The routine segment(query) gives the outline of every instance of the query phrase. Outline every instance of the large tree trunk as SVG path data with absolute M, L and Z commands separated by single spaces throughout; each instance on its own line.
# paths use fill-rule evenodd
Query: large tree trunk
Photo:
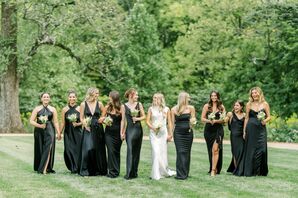
M 4 74 L 0 74 L 0 133 L 21 132 L 23 131 L 23 126 L 21 120 L 19 108 L 19 81 L 17 71 L 17 13 L 17 9 L 16 5 L 7 1 L 6 3 L 4 2 L 1 3 L 1 35 L 5 42 L 5 47 L 9 47 L 12 51 L 7 57 L 8 63 L 5 67 L 6 69 Z

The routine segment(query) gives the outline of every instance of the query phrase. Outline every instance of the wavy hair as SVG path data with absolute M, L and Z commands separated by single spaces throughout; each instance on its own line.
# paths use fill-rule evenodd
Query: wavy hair
M 217 97 L 216 106 L 217 104 L 217 110 L 218 108 L 221 113 L 223 110 L 223 104 L 221 100 L 220 99 L 220 95 L 218 91 L 213 90 L 213 91 L 210 92 L 208 104 L 208 111 L 210 112 L 214 111 L 212 109 L 213 103 L 211 99 L 212 94 L 215 93 Z
M 85 99 L 85 101 L 90 101 L 90 98 L 96 93 L 94 92 L 99 92 L 99 90 L 97 88 L 93 87 L 89 88 L 88 88 Z
M 161 93 L 155 93 L 153 97 L 156 96 L 159 101 L 160 99 L 160 105 L 158 106 L 160 110 L 163 110 L 166 106 L 164 95 Z M 153 101 L 151 106 L 153 107 L 158 105 L 156 103 L 155 105 Z
M 263 92 L 260 87 L 254 87 L 250 89 L 249 94 L 249 103 L 255 102 L 254 101 L 254 100 L 252 96 L 252 91 L 255 90 L 259 93 L 259 101 L 257 102 L 266 102 Z
M 115 110 L 117 115 L 121 114 L 120 113 L 121 105 L 120 96 L 118 91 L 112 91 L 109 93 L 109 97 L 113 98 L 112 99 L 112 101 L 109 101 L 107 105 L 108 106 L 107 108 L 107 112 L 110 113 L 114 110 Z

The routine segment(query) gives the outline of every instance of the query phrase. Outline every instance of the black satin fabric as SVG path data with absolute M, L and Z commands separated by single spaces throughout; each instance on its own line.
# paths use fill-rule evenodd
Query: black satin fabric
M 111 114 L 106 114 L 111 117 L 113 121 L 111 126 L 106 126 L 105 131 L 105 138 L 108 154 L 108 172 L 107 176 L 113 178 L 119 176 L 120 170 L 120 153 L 122 142 L 120 134 L 121 119 L 121 115 Z
M 229 129 L 231 133 L 230 135 L 231 147 L 232 155 L 232 159 L 229 167 L 227 171 L 233 173 L 241 160 L 243 156 L 244 147 L 243 130 L 244 122 L 244 118 L 240 119 L 238 119 L 238 118 L 234 112 L 233 111 L 233 116 L 231 120 L 228 124 Z M 235 159 L 235 164 L 234 162 Z M 236 167 L 235 165 L 236 162 Z
M 205 125 L 204 132 L 204 136 L 207 146 L 209 161 L 210 166 L 209 167 L 209 173 L 211 172 L 212 166 L 212 148 L 215 141 L 219 146 L 219 156 L 217 165 L 216 170 L 217 168 L 217 174 L 220 174 L 222 167 L 223 152 L 222 143 L 224 135 L 224 132 L 223 125 L 218 123 L 214 124 L 206 123 Z M 215 117 L 217 120 L 220 118 L 220 112 L 216 112 Z M 212 112 L 207 112 L 207 116 L 205 117 L 208 117 L 208 113 L 209 114 Z
M 90 131 L 83 129 L 83 133 L 79 163 L 79 171 L 78 173 L 82 176 L 86 176 L 107 175 L 107 165 L 106 154 L 105 143 L 104 132 L 102 124 L 98 124 L 98 120 L 101 114 L 98 102 L 97 102 L 95 110 L 93 116 L 88 105 L 85 101 L 85 108 L 84 117 L 90 117 L 92 118 L 91 122 Z
M 34 171 L 36 171 L 39 173 L 43 173 L 44 170 L 47 165 L 47 170 L 45 170 L 49 173 L 53 172 L 54 161 L 55 149 L 55 131 L 54 126 L 52 121 L 53 117 L 53 113 L 46 107 L 43 107 L 37 114 L 37 123 L 42 124 L 38 117 L 43 116 L 48 116 L 48 120 L 46 124 L 46 128 L 44 129 L 35 127 L 34 132 Z M 47 164 L 47 161 L 49 156 L 50 156 L 49 160 L 48 165 Z
M 187 114 L 175 115 L 175 122 L 174 137 L 174 141 L 176 149 L 176 171 L 177 173 L 175 178 L 178 179 L 187 179 L 189 175 L 190 167 L 191 153 L 191 149 L 193 141 L 193 131 L 190 127 L 190 119 L 191 115 L 189 113 Z
M 266 126 L 262 125 L 260 120 L 258 120 L 257 115 L 259 113 L 251 109 L 249 113 L 249 119 L 246 126 L 246 133 L 244 149 L 244 155 L 243 160 L 241 160 L 235 172 L 235 175 L 242 176 L 256 176 L 258 175 L 263 176 L 267 176 L 268 172 L 268 164 L 267 141 L 267 135 Z
M 126 172 L 125 179 L 130 179 L 138 177 L 138 168 L 140 157 L 141 148 L 143 135 L 143 131 L 142 126 L 140 121 L 136 121 L 134 124 L 130 111 L 130 110 L 125 104 L 125 113 L 127 121 L 126 136 L 127 149 L 126 166 Z M 139 102 L 136 107 L 139 111 Z M 138 117 L 139 115 L 140 117 L 140 111 L 139 113 Z
M 76 114 L 77 118 L 76 123 L 80 122 L 80 113 L 76 110 L 77 106 L 77 105 L 74 106 L 69 106 L 69 110 L 65 113 L 65 118 L 64 139 L 64 160 L 67 168 L 73 173 L 77 173 L 78 169 L 78 163 L 81 145 L 82 135 L 82 130 L 81 126 L 74 127 L 72 123 L 68 119 L 69 115 Z

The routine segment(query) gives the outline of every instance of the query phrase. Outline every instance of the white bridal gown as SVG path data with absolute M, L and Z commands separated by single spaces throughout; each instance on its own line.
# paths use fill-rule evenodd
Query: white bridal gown
M 159 180 L 160 178 L 172 176 L 176 174 L 176 172 L 168 168 L 167 147 L 167 135 L 168 137 L 167 125 L 166 116 L 169 109 L 168 107 L 165 107 L 162 111 L 158 109 L 160 108 L 154 107 L 150 107 L 152 115 L 151 118 L 151 122 L 153 126 L 157 123 L 159 123 L 161 127 L 157 134 L 152 130 L 150 128 L 150 139 L 152 150 L 152 166 L 151 177 L 152 179 Z

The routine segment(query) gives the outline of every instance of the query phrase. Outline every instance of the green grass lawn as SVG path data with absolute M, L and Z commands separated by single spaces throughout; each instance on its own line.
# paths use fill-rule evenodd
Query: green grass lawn
M 90 177 L 84 178 L 80 176 L 71 174 L 69 172 L 64 164 L 63 155 L 63 142 L 57 142 L 55 165 L 56 174 L 43 176 L 32 171 L 33 157 L 33 137 L 0 137 L 0 197 L 110 197 L 205 197 L 271 197 L 298 197 L 298 152 L 293 150 L 269 149 L 269 175 L 266 177 L 237 177 L 226 173 L 225 171 L 230 162 L 230 145 L 224 145 L 224 161 L 222 174 L 215 177 L 211 177 L 207 174 L 208 164 L 206 145 L 198 143 L 193 143 L 190 174 L 190 178 L 184 181 L 176 180 L 173 178 L 167 178 L 156 181 L 149 179 L 151 168 L 151 150 L 149 141 L 144 141 L 142 146 L 141 159 L 139 167 L 139 178 L 132 180 L 128 180 L 123 179 L 125 172 L 126 143 L 122 147 L 122 152 L 121 177 L 114 179 L 103 177 Z M 175 168 L 175 150 L 174 143 L 170 142 L 168 147 L 169 153 L 169 166 Z

